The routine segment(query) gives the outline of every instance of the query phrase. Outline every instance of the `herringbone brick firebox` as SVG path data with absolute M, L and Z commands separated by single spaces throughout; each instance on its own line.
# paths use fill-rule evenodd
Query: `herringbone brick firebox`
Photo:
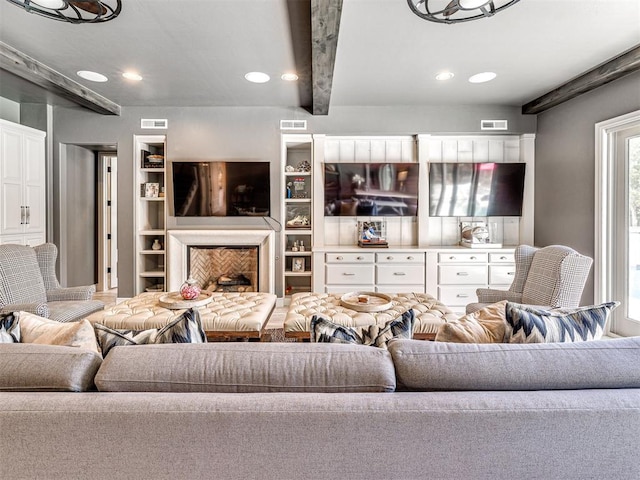
M 259 251 L 258 247 L 252 246 L 192 246 L 188 246 L 188 262 L 189 276 L 193 277 L 202 288 L 209 291 L 226 292 L 253 292 L 258 290 L 258 268 L 259 263 L 258 259 Z

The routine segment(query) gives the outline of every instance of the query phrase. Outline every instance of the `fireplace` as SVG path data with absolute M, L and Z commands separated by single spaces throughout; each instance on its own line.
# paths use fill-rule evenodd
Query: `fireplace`
M 259 266 L 259 248 L 255 246 L 199 246 L 188 245 L 187 251 L 188 276 L 194 279 L 205 290 L 213 292 L 254 292 L 258 290 Z
M 237 291 L 257 291 L 275 294 L 275 249 L 274 232 L 270 230 L 250 230 L 238 229 L 232 230 L 206 229 L 202 230 L 168 230 L 167 235 L 167 281 L 168 291 L 177 291 L 191 272 L 195 277 L 201 287 L 206 288 L 212 283 L 216 283 L 216 290 L 219 283 L 227 283 L 226 287 L 237 287 L 244 281 L 240 275 L 248 278 L 252 290 L 234 290 Z M 227 268 L 223 271 L 218 271 L 216 265 L 210 271 L 202 266 L 210 260 L 215 264 L 224 262 Z M 239 271 L 234 267 L 238 262 L 247 264 Z M 189 271 L 194 262 L 201 264 L 193 272 Z M 220 260 L 219 255 L 225 256 L 232 255 L 227 260 Z M 194 251 L 197 257 L 191 257 Z M 234 259 L 234 255 L 241 256 Z

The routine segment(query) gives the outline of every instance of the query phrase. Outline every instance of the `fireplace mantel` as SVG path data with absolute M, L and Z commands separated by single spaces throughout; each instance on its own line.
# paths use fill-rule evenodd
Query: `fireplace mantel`
M 259 250 L 259 267 L 258 292 L 275 293 L 275 250 L 274 231 L 262 229 L 249 230 L 241 229 L 233 230 L 211 229 L 201 229 L 197 230 L 167 230 L 167 267 L 167 291 L 177 291 L 188 275 L 187 246 L 257 246 Z

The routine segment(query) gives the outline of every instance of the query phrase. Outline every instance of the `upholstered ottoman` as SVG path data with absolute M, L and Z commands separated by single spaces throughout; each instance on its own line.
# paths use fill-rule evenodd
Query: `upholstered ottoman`
M 208 338 L 260 338 L 262 331 L 268 320 L 276 302 L 276 295 L 262 292 L 214 292 L 212 301 L 206 305 L 197 307 L 203 326 Z M 162 327 L 181 314 L 185 310 L 175 310 L 164 308 L 158 304 L 158 300 L 165 292 L 147 292 L 89 316 L 88 320 L 92 323 L 100 323 L 111 328 L 135 330 L 142 330 Z
M 440 324 L 459 318 L 451 310 L 431 295 L 422 293 L 403 293 L 389 294 L 393 306 L 390 309 L 378 312 L 361 312 L 342 306 L 340 300 L 343 294 L 315 293 L 304 293 L 293 294 L 284 323 L 285 336 L 291 338 L 308 339 L 309 335 L 311 319 L 314 315 L 319 315 L 341 325 L 349 327 L 364 326 L 375 324 L 383 324 L 398 317 L 409 309 L 413 309 L 415 314 L 414 335 L 415 339 L 433 340 Z

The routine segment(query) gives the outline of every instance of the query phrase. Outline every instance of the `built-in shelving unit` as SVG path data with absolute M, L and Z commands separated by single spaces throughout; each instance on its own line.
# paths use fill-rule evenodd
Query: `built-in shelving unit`
M 162 135 L 134 136 L 134 163 L 135 221 L 136 240 L 135 267 L 135 294 L 147 291 L 161 291 L 165 289 L 166 272 L 165 268 L 166 262 L 165 246 L 166 242 L 166 203 L 164 194 L 166 182 L 165 166 L 166 136 Z
M 284 253 L 283 273 L 284 277 L 283 285 L 285 298 L 296 292 L 311 290 L 312 268 L 313 203 L 313 174 L 312 170 L 313 162 L 312 135 L 282 135 L 282 200 L 283 209 L 282 213 L 284 232 L 282 249 Z

